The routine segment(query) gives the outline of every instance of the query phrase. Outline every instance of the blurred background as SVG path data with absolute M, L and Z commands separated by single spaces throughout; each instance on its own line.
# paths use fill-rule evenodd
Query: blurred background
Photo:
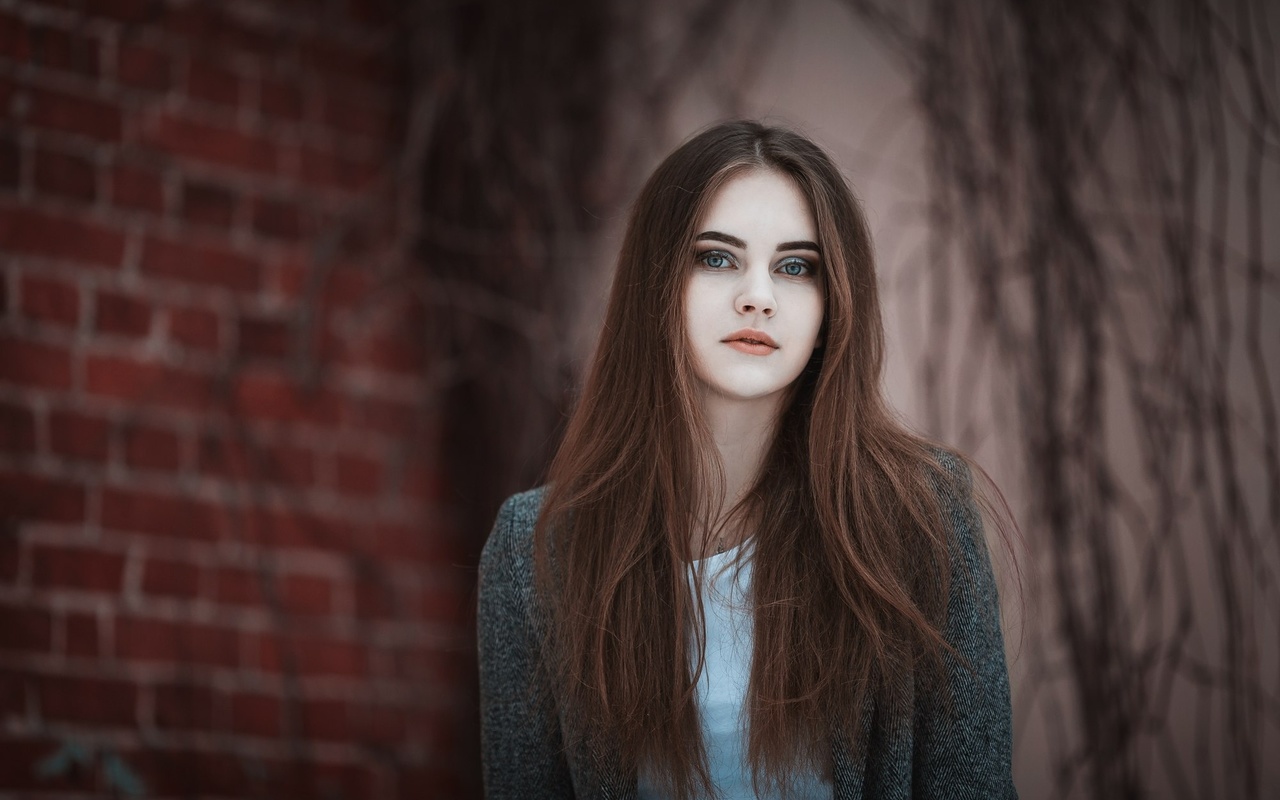
M 891 356 L 886 388 L 908 425 L 971 453 L 1003 489 L 1022 533 L 998 558 L 1014 687 L 1016 780 L 1024 798 L 1260 798 L 1280 795 L 1280 342 L 1278 12 L 1264 0 L 1085 1 L 679 0 L 0 0 L 0 10 L 0 766 L 0 797 L 480 797 L 473 622 L 475 563 L 501 498 L 539 482 L 593 345 L 628 204 L 656 160 L 701 126 L 740 115 L 794 126 L 834 154 L 866 205 L 876 239 Z

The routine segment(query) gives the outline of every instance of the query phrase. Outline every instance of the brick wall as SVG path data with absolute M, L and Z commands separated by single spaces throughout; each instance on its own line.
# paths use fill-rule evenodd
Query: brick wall
M 474 758 L 466 741 L 470 679 L 463 609 L 471 603 L 461 547 L 442 494 L 423 382 L 422 316 L 392 270 L 378 270 L 379 239 L 395 228 L 382 180 L 396 152 L 400 89 L 393 9 L 357 0 L 0 0 L 0 445 L 0 795 L 38 796 L 444 797 L 474 794 Z

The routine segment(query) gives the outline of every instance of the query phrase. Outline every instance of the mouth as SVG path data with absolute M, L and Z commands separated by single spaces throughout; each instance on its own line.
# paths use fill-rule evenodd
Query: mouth
M 778 349 L 779 345 L 774 339 L 764 332 L 752 329 L 745 329 L 732 333 L 720 341 L 742 352 L 754 355 L 767 355 Z

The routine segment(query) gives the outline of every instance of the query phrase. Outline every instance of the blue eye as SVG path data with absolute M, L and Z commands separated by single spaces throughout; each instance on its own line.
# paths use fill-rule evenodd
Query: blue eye
M 730 257 L 722 251 L 709 251 L 700 255 L 699 262 L 711 270 L 719 270 L 726 269 L 734 265 Z
M 813 270 L 811 265 L 803 259 L 793 258 L 785 261 L 778 266 L 777 270 L 783 274 L 790 277 L 802 277 L 811 274 Z

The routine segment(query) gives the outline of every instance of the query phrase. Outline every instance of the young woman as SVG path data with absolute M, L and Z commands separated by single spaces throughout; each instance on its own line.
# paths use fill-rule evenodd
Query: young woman
M 1013 798 L 1009 689 L 997 594 L 964 460 L 902 428 L 884 402 L 881 387 L 883 336 L 871 242 L 861 208 L 826 153 L 797 133 L 745 121 L 715 126 L 683 144 L 655 170 L 632 211 L 597 353 L 545 488 L 515 496 L 503 506 L 480 566 L 479 633 L 485 788 L 493 798 Z

